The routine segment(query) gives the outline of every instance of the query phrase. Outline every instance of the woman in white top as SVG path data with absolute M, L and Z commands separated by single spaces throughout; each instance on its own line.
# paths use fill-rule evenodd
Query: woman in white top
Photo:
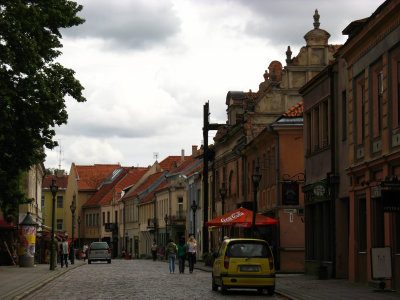
M 193 235 L 191 235 L 187 243 L 187 248 L 189 264 L 189 272 L 192 273 L 194 268 L 194 265 L 196 261 L 197 251 L 197 244 L 195 239 Z

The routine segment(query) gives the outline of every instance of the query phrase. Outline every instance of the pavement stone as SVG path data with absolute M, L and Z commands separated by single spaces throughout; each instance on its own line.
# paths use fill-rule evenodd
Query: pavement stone
M 302 274 L 279 274 L 278 272 L 276 282 L 276 292 L 281 295 L 289 299 L 298 300 L 328 300 L 333 299 L 337 300 L 346 299 L 374 299 L 391 300 L 400 299 L 400 292 L 376 292 L 373 288 L 357 284 L 350 283 L 346 280 L 333 279 L 325 280 L 319 280 L 313 277 Z M 86 264 L 81 260 L 76 260 L 74 265 L 70 265 L 69 268 L 62 268 L 58 265 L 55 271 L 49 271 L 49 264 L 41 264 L 31 268 L 23 268 L 12 266 L 0 266 L 0 299 L 4 300 L 28 298 L 34 292 L 55 279 L 64 274 L 68 277 L 75 276 L 76 272 L 66 273 L 71 270 L 75 269 Z M 102 293 L 107 293 L 109 289 L 109 281 L 105 278 L 102 282 L 95 282 L 99 287 L 95 294 L 101 299 Z M 121 274 L 113 277 L 113 285 L 126 286 L 125 277 Z M 212 267 L 205 266 L 203 262 L 199 261 L 195 264 L 195 269 L 211 273 Z M 148 288 L 154 283 L 149 282 L 142 287 L 136 286 L 134 292 L 140 295 L 140 289 L 143 288 L 143 293 L 148 292 Z M 66 288 L 63 292 L 62 283 L 56 283 L 61 286 L 60 290 L 59 299 L 66 299 L 68 292 Z M 157 299 L 163 299 L 163 291 L 154 291 Z M 139 260 L 136 264 L 151 264 L 151 260 Z M 122 300 L 124 294 L 116 292 L 113 296 Z M 188 287 L 184 284 L 176 283 L 176 289 Z M 159 279 L 168 278 L 163 273 Z M 118 264 L 124 264 L 124 260 L 120 259 Z M 203 276 L 203 281 L 207 282 L 208 278 Z M 178 265 L 175 270 L 178 274 Z M 127 261 L 126 264 L 131 263 L 136 263 Z
M 82 260 L 75 260 L 74 266 L 69 264 L 68 268 L 63 268 L 59 265 L 56 266 L 55 270 L 50 270 L 49 264 L 38 264 L 31 267 L 7 266 L 0 266 L 0 300 L 20 299 L 29 294 L 68 271 L 85 264 Z

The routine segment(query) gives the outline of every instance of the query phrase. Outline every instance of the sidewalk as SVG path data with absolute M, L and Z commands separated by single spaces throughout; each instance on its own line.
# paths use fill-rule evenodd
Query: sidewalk
M 353 284 L 343 279 L 337 279 L 321 280 L 302 274 L 278 274 L 276 276 L 276 293 L 277 293 L 293 300 L 342 300 L 355 299 L 366 300 L 370 299 L 391 300 L 400 300 L 400 292 L 381 292 L 377 291 L 373 288 L 357 284 Z M 212 268 L 208 266 L 205 266 L 203 262 L 199 261 L 195 265 L 195 269 L 199 269 L 208 272 L 212 272 Z
M 49 264 L 39 264 L 29 268 L 22 268 L 18 266 L 0 266 L 0 300 L 16 299 L 20 299 L 54 279 L 68 271 L 84 264 L 83 260 L 75 260 L 75 263 L 67 268 L 66 267 L 62 268 L 58 264 L 54 271 L 49 270 Z

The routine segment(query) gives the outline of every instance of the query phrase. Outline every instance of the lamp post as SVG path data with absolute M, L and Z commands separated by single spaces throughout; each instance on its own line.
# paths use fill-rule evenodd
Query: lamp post
M 255 235 L 255 222 L 257 210 L 257 193 L 259 185 L 261 178 L 262 175 L 259 172 L 259 168 L 258 163 L 255 169 L 255 173 L 253 173 L 252 178 L 254 194 L 253 210 L 252 229 L 252 236 L 254 239 Z
M 78 248 L 81 249 L 81 245 L 80 234 L 80 227 L 81 219 L 79 215 L 78 217 Z
M 164 218 L 166 229 L 166 245 L 168 241 L 168 215 L 166 214 Z
M 157 217 L 154 217 L 154 239 L 157 245 L 158 239 L 158 230 Z
M 56 180 L 54 177 L 52 180 L 52 183 L 50 187 L 50 190 L 52 194 L 52 225 L 51 244 L 51 249 L 50 266 L 50 270 L 55 270 L 54 260 L 55 256 L 55 246 L 54 242 L 55 226 L 55 203 L 56 195 L 58 191 L 58 187 L 56 184 Z
M 72 205 L 71 203 L 70 208 L 72 215 L 72 237 L 71 246 L 72 250 L 71 252 L 72 254 L 70 258 L 71 260 L 71 265 L 75 264 L 74 263 L 75 256 L 74 245 L 74 240 L 75 218 L 76 202 L 76 198 L 74 194 L 72 201 Z
M 219 188 L 220 197 L 221 195 L 222 207 L 222 215 L 224 215 L 225 211 L 225 199 L 227 192 L 226 185 L 225 187 L 225 182 L 222 182 L 222 185 L 220 189 Z M 225 236 L 225 231 L 223 226 L 222 229 L 222 236 Z
M 198 207 L 195 201 L 193 200 L 191 207 L 193 214 L 193 233 L 194 237 L 196 236 L 195 232 L 196 226 L 195 228 L 196 220 L 195 222 L 196 218 L 196 212 Z

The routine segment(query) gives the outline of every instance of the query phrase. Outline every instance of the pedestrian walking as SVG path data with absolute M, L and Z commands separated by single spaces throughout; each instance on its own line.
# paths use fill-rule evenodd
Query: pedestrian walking
M 187 245 L 186 245 L 184 237 L 180 238 L 177 248 L 178 246 L 178 254 L 179 266 L 179 270 L 180 274 L 182 274 L 184 273 L 185 265 L 185 261 L 187 253 Z
M 169 265 L 170 273 L 174 273 L 175 271 L 175 263 L 177 251 L 177 246 L 172 239 L 169 239 L 169 241 L 166 247 L 166 254 L 169 260 Z
M 197 251 L 197 244 L 195 239 L 193 235 L 191 236 L 190 236 L 189 240 L 187 243 L 187 248 L 189 264 L 189 272 L 192 273 L 193 273 L 194 265 L 196 263 Z
M 84 256 L 83 254 L 84 260 L 85 263 L 87 256 L 88 258 L 88 248 L 89 248 L 87 243 L 84 243 L 83 250 Z
M 156 261 L 157 257 L 157 247 L 158 247 L 155 241 L 153 241 L 153 243 L 151 247 L 152 257 L 153 257 L 153 261 Z
M 68 266 L 68 259 L 69 247 L 68 243 L 64 237 L 62 244 L 61 245 L 62 254 L 61 259 L 61 268 L 63 268 L 64 263 L 64 261 L 67 268 Z

